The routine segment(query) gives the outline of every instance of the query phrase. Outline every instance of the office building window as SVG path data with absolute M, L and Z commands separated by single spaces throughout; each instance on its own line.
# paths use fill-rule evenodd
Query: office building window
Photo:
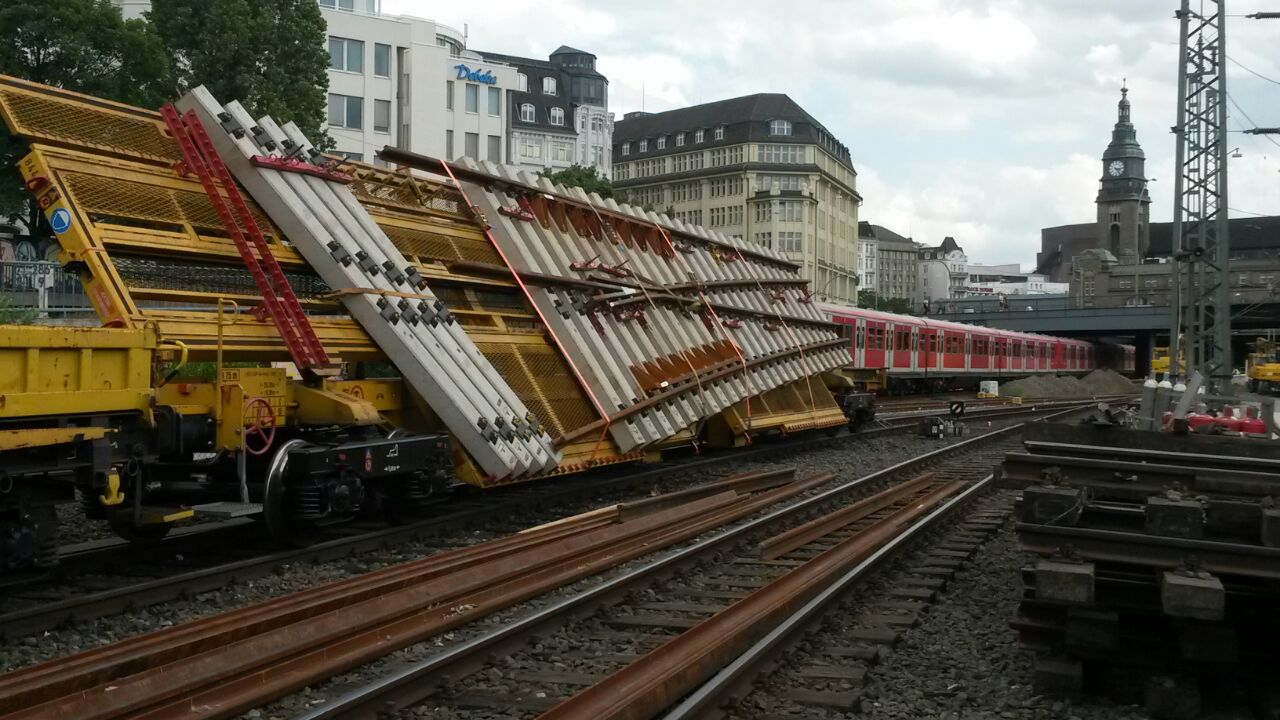
M 536 113 L 534 105 L 529 103 L 525 103 L 521 105 L 520 116 L 521 121 L 531 123 L 536 121 Z
M 452 130 L 445 130 L 445 158 L 448 160 L 454 160 L 454 134 Z
M 758 161 L 768 163 L 805 163 L 805 146 L 794 145 L 762 144 L 758 146 Z
M 573 144 L 571 141 L 553 140 L 551 144 L 551 154 L 550 159 L 554 161 L 571 162 L 574 160 L 573 153 Z
M 446 110 L 454 110 L 454 94 L 455 90 L 453 81 L 446 81 Z
M 502 163 L 501 150 L 501 136 L 487 135 L 487 159 L 492 162 L 497 163 Z
M 642 139 L 639 143 L 639 152 L 643 153 L 647 151 L 648 147 L 648 139 Z
M 704 141 L 704 137 L 705 131 L 702 129 L 697 129 L 694 134 L 694 143 L 700 143 Z
M 553 125 L 564 125 L 564 112 L 563 108 L 555 107 L 551 107 L 549 110 L 549 122 Z
M 770 126 L 770 134 L 777 136 L 787 136 L 791 135 L 791 122 L 784 120 L 772 120 Z
M 545 77 L 543 80 L 543 93 L 547 95 L 557 95 L 557 82 L 555 78 L 551 77 Z
M 479 86 L 471 83 L 464 84 L 465 100 L 465 104 L 464 108 L 467 113 L 478 113 L 478 96 Z
M 391 46 L 386 44 L 379 43 L 375 43 L 375 49 L 374 62 L 375 66 L 374 71 L 375 76 L 382 77 L 389 77 L 391 64 Z
M 464 143 L 465 141 L 464 154 L 468 157 L 479 160 L 479 133 L 464 133 Z
M 374 100 L 374 132 L 389 133 L 391 106 L 390 100 Z
M 720 140 L 724 139 L 725 126 L 721 125 L 716 127 L 714 131 L 714 140 Z
M 801 252 L 801 241 L 802 233 L 797 231 L 778 232 L 776 249 L 782 252 L 797 253 Z
M 528 92 L 528 78 L 525 74 L 521 73 L 517 73 L 517 90 L 523 92 Z
M 537 140 L 521 137 L 519 141 L 520 154 L 524 159 L 539 160 L 542 158 L 542 151 L 543 147 L 540 139 Z
M 328 42 L 328 46 L 330 58 L 330 69 L 359 73 L 363 71 L 363 48 L 364 44 L 362 41 L 330 36 Z
M 487 89 L 487 108 L 489 116 L 499 116 L 501 111 L 501 90 L 497 88 L 491 87 Z
M 353 11 L 355 0 L 320 0 L 319 3 L 321 7 L 332 9 L 336 9 L 348 11 Z
M 333 126 L 354 129 L 362 129 L 363 125 L 362 108 L 363 98 L 355 96 L 349 96 L 340 94 L 330 93 L 328 97 L 328 125 Z
M 659 136 L 656 140 L 656 149 L 660 150 L 665 149 L 666 143 L 666 136 Z
M 625 156 L 630 154 L 630 142 L 623 142 L 621 148 L 621 155 Z
M 337 154 L 347 160 L 362 162 L 363 160 L 363 154 L 357 152 L 337 151 Z
M 596 132 L 603 131 L 603 127 L 604 119 L 600 116 L 596 115 L 591 117 L 590 124 L 591 130 Z

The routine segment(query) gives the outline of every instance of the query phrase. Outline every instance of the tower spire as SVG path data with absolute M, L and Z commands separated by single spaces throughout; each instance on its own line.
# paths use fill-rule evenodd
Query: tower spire
M 1127 98 L 1128 89 L 1127 86 L 1127 77 L 1122 82 L 1122 86 L 1121 90 L 1122 96 L 1118 106 L 1119 110 L 1118 117 L 1118 122 L 1123 123 L 1130 123 L 1130 103 Z

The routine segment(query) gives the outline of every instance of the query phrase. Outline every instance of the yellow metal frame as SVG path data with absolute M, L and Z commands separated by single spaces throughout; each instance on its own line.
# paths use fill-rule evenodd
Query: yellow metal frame
M 151 374 L 153 360 L 158 346 L 154 328 L 149 326 L 127 329 L 0 325 L 0 419 L 138 411 L 149 419 L 154 392 Z

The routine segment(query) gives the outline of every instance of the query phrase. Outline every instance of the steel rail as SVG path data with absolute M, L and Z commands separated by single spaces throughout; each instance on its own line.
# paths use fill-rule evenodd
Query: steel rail
M 667 575 L 699 559 L 719 552 L 773 525 L 794 517 L 801 517 L 851 492 L 956 454 L 976 449 L 1017 432 L 1022 423 L 974 437 L 902 462 L 848 482 L 718 533 L 687 547 L 664 554 L 643 566 L 625 573 L 397 672 L 379 679 L 299 716 L 298 720 L 341 720 L 378 717 L 382 714 L 414 705 L 430 696 L 439 685 L 457 680 L 483 667 L 490 657 L 500 655 L 522 645 L 525 638 L 559 627 L 570 617 L 582 615 L 621 596 L 639 584 Z M 1055 417 L 1078 411 L 1080 406 L 1054 412 Z
M 874 437 L 915 429 L 917 423 L 912 419 L 832 437 L 816 431 L 780 444 L 766 443 L 652 467 L 610 478 L 583 474 L 558 479 L 569 482 L 568 487 L 552 487 L 557 478 L 546 478 L 538 494 L 463 510 L 401 526 L 386 527 L 360 534 L 333 538 L 308 547 L 285 550 L 187 571 L 148 581 L 49 602 L 0 614 L 0 638 L 12 638 L 49 630 L 71 622 L 100 618 L 225 587 L 230 584 L 268 575 L 281 566 L 304 561 L 331 561 L 435 535 L 445 529 L 491 518 L 504 512 L 551 506 L 582 493 L 610 492 L 665 478 L 677 467 L 679 472 L 702 471 L 721 465 L 756 460 L 771 456 L 787 456 L 866 437 Z M 98 558 L 113 563 L 122 553 L 137 552 L 129 542 L 121 541 L 96 541 L 76 552 L 75 565 L 92 567 Z M 1034 405 L 978 411 L 966 415 L 971 419 L 1003 418 L 1045 412 L 1045 405 Z M 222 523 L 205 532 L 190 531 L 167 539 L 155 550 L 179 549 L 206 533 L 215 538 L 220 531 Z M 1087 407 L 1093 401 L 1074 400 L 1053 404 L 1051 410 L 1067 404 L 1072 410 Z
M 684 720 L 703 717 L 722 706 L 733 691 L 747 680 L 770 659 L 795 642 L 798 636 L 825 612 L 832 603 L 839 600 L 855 584 L 917 537 L 935 527 L 962 505 L 990 488 L 995 476 L 989 475 L 938 506 L 866 557 L 789 616 L 687 696 L 664 716 L 664 720 Z

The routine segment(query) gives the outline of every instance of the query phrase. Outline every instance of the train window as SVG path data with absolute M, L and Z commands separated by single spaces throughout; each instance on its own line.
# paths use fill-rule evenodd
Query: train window
M 928 339 L 929 345 L 929 352 L 936 353 L 938 352 L 938 337 L 935 333 L 935 335 L 930 335 Z
M 841 329 L 841 336 L 846 339 L 850 339 L 853 335 L 853 327 L 848 324 L 842 324 Z

